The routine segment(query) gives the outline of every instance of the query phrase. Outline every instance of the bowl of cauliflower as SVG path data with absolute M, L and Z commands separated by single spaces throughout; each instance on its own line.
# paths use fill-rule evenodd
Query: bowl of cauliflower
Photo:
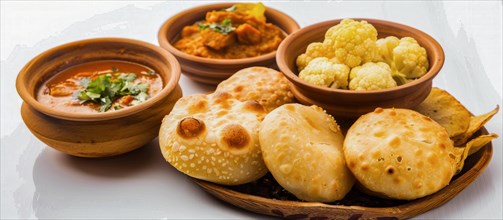
M 431 90 L 433 78 L 437 75 L 444 63 L 444 53 L 440 44 L 434 38 L 419 30 L 405 25 L 383 20 L 354 18 L 356 19 L 339 19 L 322 22 L 303 28 L 287 37 L 280 45 L 277 52 L 276 60 L 280 69 L 291 82 L 292 92 L 301 103 L 309 105 L 313 104 L 322 107 L 337 118 L 355 118 L 361 115 L 372 111 L 377 107 L 413 108 L 424 100 Z

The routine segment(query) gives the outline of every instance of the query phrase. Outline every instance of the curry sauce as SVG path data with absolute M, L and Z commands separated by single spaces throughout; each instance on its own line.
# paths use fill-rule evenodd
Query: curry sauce
M 174 43 L 175 48 L 189 54 L 201 57 L 223 59 L 235 59 L 253 57 L 269 53 L 275 51 L 285 36 L 281 30 L 276 26 L 270 23 L 266 23 L 266 19 L 264 15 L 265 7 L 260 3 L 256 4 L 237 4 L 231 8 L 220 11 L 213 11 L 207 12 L 205 20 L 183 28 L 179 39 Z M 257 10 L 263 10 L 256 14 Z
M 40 87 L 37 93 L 37 101 L 52 108 L 67 112 L 84 113 L 91 113 L 120 110 L 127 107 L 136 105 L 144 101 L 158 93 L 163 87 L 162 77 L 150 68 L 139 64 L 128 62 L 112 60 L 106 61 L 97 61 L 77 65 L 64 70 L 48 80 Z

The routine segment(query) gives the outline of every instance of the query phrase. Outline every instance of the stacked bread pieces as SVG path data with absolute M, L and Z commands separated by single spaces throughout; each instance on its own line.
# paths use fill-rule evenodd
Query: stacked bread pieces
M 293 96 L 288 87 L 286 78 L 279 72 L 265 67 L 252 67 L 239 71 L 227 80 L 220 84 L 215 92 L 209 95 L 201 94 L 193 95 L 181 98 L 175 105 L 171 113 L 164 118 L 159 135 L 159 140 L 162 154 L 168 162 L 180 171 L 192 177 L 226 185 L 238 185 L 253 181 L 265 175 L 268 171 L 263 161 L 258 135 L 260 125 L 266 114 L 264 106 L 269 110 L 286 103 L 293 101 Z
M 343 199 L 356 183 L 358 189 L 368 194 L 391 199 L 412 200 L 435 193 L 449 184 L 453 176 L 460 172 L 467 156 L 477 151 L 498 136 L 494 134 L 472 137 L 499 109 L 474 117 L 453 96 L 435 87 L 428 98 L 414 110 L 389 108 L 378 108 L 356 120 L 349 129 L 345 138 L 337 122 L 321 108 L 293 103 L 294 99 L 287 82 L 282 74 L 274 70 L 262 67 L 251 67 L 240 71 L 219 85 L 215 93 L 207 95 L 201 94 L 184 97 L 177 102 L 171 113 L 164 118 L 159 135 L 161 151 L 168 162 L 180 171 L 192 177 L 225 185 L 237 185 L 255 181 L 269 172 L 281 186 L 301 200 L 317 202 L 330 202 Z

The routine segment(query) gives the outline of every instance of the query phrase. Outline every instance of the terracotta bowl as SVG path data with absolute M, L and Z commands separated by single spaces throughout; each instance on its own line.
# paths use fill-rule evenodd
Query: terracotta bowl
M 67 154 L 83 157 L 103 157 L 121 154 L 138 148 L 148 143 L 158 135 L 158 131 L 163 117 L 170 112 L 174 104 L 183 94 L 178 84 L 180 76 L 180 67 L 173 55 L 159 47 L 145 42 L 130 39 L 112 38 L 99 38 L 68 43 L 51 49 L 37 56 L 24 66 L 17 77 L 16 86 L 18 92 L 24 102 L 21 108 L 21 115 L 26 125 L 34 135 L 47 145 Z M 41 104 L 36 99 L 36 92 L 46 80 L 65 69 L 75 65 L 100 60 L 116 60 L 133 62 L 147 66 L 155 70 L 163 78 L 164 88 L 157 94 L 141 104 L 116 111 L 99 113 L 72 113 L 60 111 Z
M 198 82 L 215 85 L 226 79 L 239 70 L 251 66 L 263 66 L 277 69 L 276 60 L 275 61 L 276 52 L 272 52 L 267 54 L 251 58 L 233 59 L 219 59 L 205 58 L 187 54 L 175 48 L 172 44 L 179 38 L 179 34 L 184 27 L 193 24 L 198 21 L 204 20 L 205 16 L 208 11 L 219 10 L 231 7 L 234 3 L 219 3 L 200 6 L 183 11 L 168 19 L 161 27 L 158 33 L 158 39 L 160 46 L 164 48 L 170 52 L 179 60 L 183 74 Z M 267 9 L 265 13 L 268 23 L 273 23 L 284 31 L 285 34 L 289 34 L 299 29 L 299 25 L 290 17 L 286 14 L 272 8 L 268 8 L 266 4 Z
M 444 63 L 444 53 L 442 48 L 438 42 L 426 33 L 408 26 L 383 20 L 354 18 L 354 20 L 365 20 L 372 24 L 377 30 L 380 38 L 392 35 L 399 38 L 408 36 L 416 39 L 420 45 L 426 49 L 428 56 L 430 68 L 427 73 L 420 78 L 409 83 L 393 88 L 371 91 L 357 91 L 327 88 L 314 85 L 301 80 L 298 76 L 298 72 L 296 64 L 296 60 L 299 55 L 305 52 L 308 45 L 313 42 L 319 42 L 323 41 L 325 32 L 331 27 L 338 24 L 343 19 L 332 20 L 319 23 L 306 27 L 288 36 L 280 45 L 278 49 L 276 58 L 278 66 L 291 83 L 292 92 L 297 99 L 302 103 L 308 105 L 318 105 L 337 118 L 355 118 L 372 111 L 377 107 L 386 107 L 411 108 L 422 102 L 427 96 L 431 90 L 433 78 L 437 75 Z

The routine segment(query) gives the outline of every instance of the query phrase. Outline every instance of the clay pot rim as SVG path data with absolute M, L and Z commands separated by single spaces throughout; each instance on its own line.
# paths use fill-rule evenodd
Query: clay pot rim
M 248 63 L 253 63 L 262 62 L 275 59 L 278 49 L 269 53 L 254 57 L 234 59 L 222 59 L 206 58 L 188 54 L 177 49 L 171 44 L 170 39 L 167 39 L 167 33 L 173 24 L 177 22 L 181 17 L 189 16 L 195 12 L 206 11 L 212 10 L 214 8 L 226 8 L 241 2 L 228 2 L 226 3 L 222 3 L 208 4 L 192 7 L 176 14 L 163 23 L 158 33 L 158 40 L 161 47 L 164 48 L 177 57 L 181 59 L 188 60 L 206 65 L 218 65 L 227 66 L 240 65 Z M 271 13 L 284 20 L 291 25 L 296 26 L 297 31 L 300 27 L 297 22 L 290 16 L 276 9 L 270 7 L 266 7 L 266 13 Z
M 366 91 L 359 91 L 340 89 L 336 89 L 319 86 L 308 83 L 301 79 L 288 67 L 285 55 L 288 47 L 302 35 L 325 26 L 335 25 L 344 19 L 338 19 L 330 20 L 314 24 L 303 28 L 287 36 L 280 45 L 277 51 L 276 61 L 281 72 L 296 86 L 306 89 L 306 88 L 314 92 L 325 94 L 331 94 L 363 96 L 371 94 L 376 95 L 384 95 L 400 91 L 406 88 L 418 86 L 419 85 L 432 80 L 439 72 L 444 64 L 445 56 L 443 49 L 439 43 L 434 38 L 422 31 L 412 27 L 405 25 L 389 21 L 369 18 L 349 18 L 357 21 L 364 20 L 371 24 L 378 24 L 384 26 L 390 26 L 396 29 L 403 30 L 420 35 L 427 39 L 430 47 L 437 58 L 433 60 L 429 60 L 429 69 L 425 75 L 411 82 L 395 87 L 385 89 Z M 424 47 L 426 45 L 420 45 Z
M 76 41 L 57 46 L 43 52 L 32 59 L 20 70 L 16 80 L 16 88 L 20 96 L 27 105 L 42 113 L 58 118 L 75 121 L 101 121 L 125 117 L 147 109 L 169 95 L 176 87 L 180 78 L 181 72 L 180 65 L 174 56 L 167 51 L 155 45 L 142 41 L 125 38 L 94 38 Z M 58 52 L 68 47 L 72 47 L 83 44 L 92 44 L 95 43 L 124 43 L 126 48 L 128 44 L 143 47 L 156 53 L 168 60 L 170 67 L 170 72 L 164 72 L 160 71 L 159 73 L 167 82 L 159 93 L 144 102 L 140 104 L 119 110 L 110 112 L 88 113 L 75 113 L 56 110 L 37 101 L 35 97 L 28 91 L 33 88 L 29 88 L 24 84 L 27 80 L 27 76 L 33 65 L 41 60 Z M 122 60 L 119 54 L 116 60 Z M 37 79 L 28 79 L 31 80 L 39 80 Z M 44 75 L 49 74 L 44 72 Z

